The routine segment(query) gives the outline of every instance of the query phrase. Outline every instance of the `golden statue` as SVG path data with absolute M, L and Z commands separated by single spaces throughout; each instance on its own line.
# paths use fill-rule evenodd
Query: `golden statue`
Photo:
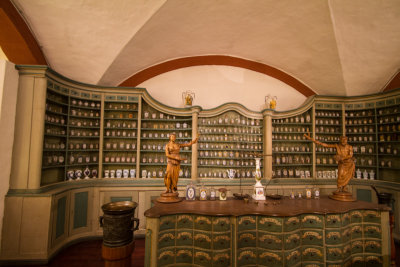
M 277 97 L 275 96 L 271 99 L 270 104 L 270 109 L 275 109 L 276 107 L 276 105 Z
M 180 157 L 179 153 L 181 147 L 187 147 L 191 146 L 196 143 L 197 143 L 199 134 L 195 139 L 188 143 L 180 144 L 175 142 L 176 140 L 176 134 L 172 133 L 169 137 L 169 141 L 165 148 L 165 152 L 167 159 L 167 168 L 166 173 L 164 177 L 164 181 L 166 188 L 166 190 L 157 201 L 166 203 L 171 202 L 177 202 L 182 200 L 178 198 L 177 185 L 179 176 L 180 166 L 181 161 L 187 160 L 184 158 Z
M 353 155 L 353 147 L 347 143 L 347 136 L 340 136 L 340 143 L 336 144 L 326 144 L 311 138 L 309 134 L 303 134 L 307 139 L 312 141 L 316 144 L 328 148 L 336 148 L 336 154 L 334 157 L 338 164 L 337 190 L 331 195 L 329 197 L 337 200 L 346 201 L 356 201 L 352 197 L 351 193 L 347 191 L 346 187 L 350 180 L 353 178 L 355 169 L 355 163 Z

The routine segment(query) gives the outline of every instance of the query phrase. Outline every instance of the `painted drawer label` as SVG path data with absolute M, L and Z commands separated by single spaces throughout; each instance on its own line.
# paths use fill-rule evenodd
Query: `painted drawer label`
M 252 247 L 256 247 L 257 243 L 257 239 L 256 236 L 257 236 L 256 232 L 246 232 L 238 235 L 238 240 L 237 238 L 238 245 L 237 243 L 238 248 Z
M 281 232 L 282 230 L 282 218 L 265 217 L 261 216 L 258 221 L 258 229 L 263 231 L 274 232 Z
M 176 263 L 184 263 L 191 264 L 193 260 L 193 251 L 190 249 L 177 249 L 176 254 Z
M 297 247 L 301 244 L 300 239 L 300 234 L 296 233 L 293 234 L 285 235 L 284 240 L 284 246 L 285 250 L 293 249 Z
M 218 252 L 214 253 L 212 261 L 213 261 L 213 265 L 212 266 L 218 267 L 222 267 L 231 266 L 231 263 L 230 252 L 225 252 L 219 253 L 221 252 Z
M 213 239 L 213 248 L 214 250 L 218 250 L 229 249 L 231 246 L 231 242 L 230 233 L 229 235 L 225 234 L 220 234 L 218 235 L 214 234 Z
M 300 219 L 297 217 L 291 217 L 289 218 L 285 218 L 284 223 L 284 231 L 287 232 L 293 231 L 299 229 L 301 225 L 300 223 Z
M 281 235 L 263 234 L 259 233 L 259 242 L 258 246 L 262 248 L 264 248 L 272 250 L 282 250 L 282 237 Z
M 195 233 L 193 238 L 194 240 L 194 246 L 197 247 L 207 249 L 211 249 L 211 239 L 210 234 L 202 233 Z
M 216 232 L 221 232 L 230 231 L 231 227 L 230 222 L 230 218 L 224 217 L 226 218 L 214 218 L 213 221 L 213 231 Z
M 289 252 L 285 252 L 285 266 L 292 266 L 298 264 L 301 260 L 301 253 L 299 249 Z
M 323 228 L 323 219 L 321 216 L 313 215 L 303 215 L 302 218 L 302 224 L 304 228 Z
M 193 217 L 190 215 L 177 215 L 177 228 L 183 228 L 192 229 L 193 227 Z
M 281 253 L 272 252 L 259 250 L 258 252 L 258 256 L 259 260 L 258 261 L 258 265 L 269 266 L 273 267 L 276 266 L 282 266 L 283 264 L 283 258 Z
M 212 230 L 212 226 L 211 219 L 210 217 L 202 216 L 196 216 L 194 220 L 194 228 L 197 229 L 206 231 L 210 231 Z

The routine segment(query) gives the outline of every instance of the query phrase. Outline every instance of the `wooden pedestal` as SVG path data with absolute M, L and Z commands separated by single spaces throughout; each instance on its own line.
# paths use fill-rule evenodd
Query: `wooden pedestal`
M 157 202 L 164 203 L 174 203 L 179 202 L 183 200 L 184 199 L 177 196 L 180 195 L 176 192 L 172 193 L 162 193 L 158 199 L 157 197 Z
M 329 195 L 329 198 L 340 201 L 349 202 L 353 202 L 357 200 L 351 196 L 353 195 L 349 192 L 343 191 L 345 192 L 336 192 L 336 191 Z
M 134 251 L 135 246 L 135 242 L 134 240 L 129 244 L 124 246 L 118 247 L 109 247 L 102 245 L 102 257 L 105 261 L 105 267 L 130 267 L 131 265 L 131 256 L 133 251 Z

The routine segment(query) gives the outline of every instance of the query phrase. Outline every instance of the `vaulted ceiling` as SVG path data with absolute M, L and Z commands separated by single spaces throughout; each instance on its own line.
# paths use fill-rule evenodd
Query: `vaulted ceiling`
M 317 94 L 350 96 L 380 92 L 392 82 L 399 80 L 400 58 L 400 0 L 309 0 L 305 1 L 291 0 L 122 0 L 115 1 L 103 0 L 12 0 L 11 2 L 26 23 L 50 67 L 66 77 L 85 83 L 116 86 L 136 77 L 147 70 L 170 63 L 164 71 L 202 63 L 189 60 L 187 65 L 176 64 L 184 59 L 203 58 L 213 59 L 202 64 L 223 65 L 227 57 L 234 62 L 247 62 L 238 67 L 260 66 L 257 70 L 268 75 L 268 68 L 292 78 Z M 8 57 L 8 50 L 3 49 Z

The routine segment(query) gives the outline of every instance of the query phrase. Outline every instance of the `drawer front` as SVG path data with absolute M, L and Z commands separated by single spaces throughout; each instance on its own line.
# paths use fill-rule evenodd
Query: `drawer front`
M 327 262 L 326 267 L 351 267 L 351 262 L 347 263 L 343 263 L 341 260 L 340 262 L 334 263 L 328 263 Z
M 361 225 L 353 225 L 351 228 L 351 238 L 354 239 L 362 238 L 362 232 L 363 230 Z
M 372 253 L 381 254 L 382 250 L 382 246 L 380 241 L 370 240 L 365 240 L 364 243 L 364 252 L 367 253 Z
M 350 213 L 344 213 L 341 215 L 342 227 L 344 227 L 350 224 L 351 222 L 351 218 Z
M 322 229 L 324 225 L 324 223 L 323 216 L 319 215 L 309 214 L 305 214 L 301 216 L 302 226 L 304 228 L 318 228 Z
M 211 249 L 211 233 L 204 232 L 194 231 L 193 238 L 194 242 L 193 243 L 196 248 Z
M 339 246 L 337 247 L 326 247 L 326 260 L 329 261 L 337 261 L 342 260 L 343 256 L 343 253 L 341 245 L 339 248 Z
M 224 267 L 231 266 L 231 255 L 230 251 L 226 251 L 224 252 L 215 252 L 213 253 L 212 264 L 213 267 Z
M 363 222 L 366 223 L 380 223 L 381 219 L 380 213 L 379 211 L 371 210 L 365 210 L 367 211 L 363 211 Z
M 218 234 L 214 233 L 213 236 L 213 249 L 216 250 L 222 250 L 231 248 L 231 237 L 230 233 L 228 234 Z
M 283 235 L 277 234 L 273 234 L 262 232 L 258 232 L 258 236 L 259 240 L 258 247 L 267 249 L 272 250 L 282 250 L 283 245 L 282 236 Z
M 363 216 L 361 211 L 355 210 L 357 211 L 351 211 L 350 214 L 350 219 L 352 224 L 356 223 L 360 223 L 362 222 L 362 218 Z
M 283 218 L 277 217 L 259 216 L 258 219 L 258 230 L 270 232 L 282 232 L 283 222 Z
M 159 233 L 158 242 L 158 247 L 160 248 L 171 247 L 175 246 L 175 230 L 170 230 L 168 231 L 164 231 Z
M 338 228 L 342 226 L 341 219 L 341 215 L 339 214 L 328 214 L 327 216 L 326 214 L 326 219 L 325 224 L 326 228 Z
M 341 266 L 347 267 L 351 267 L 353 266 L 352 263 L 352 259 L 353 258 L 349 257 L 345 259 L 342 265 L 338 265 Z
M 363 249 L 364 245 L 362 241 L 360 240 L 356 241 L 353 241 L 351 244 L 351 252 L 352 254 L 363 253 Z
M 285 232 L 289 232 L 297 230 L 301 227 L 301 224 L 300 217 L 296 217 L 298 216 L 294 217 L 288 217 L 284 219 L 284 230 Z
M 326 244 L 330 245 L 334 245 L 341 244 L 342 242 L 342 235 L 340 230 L 326 230 L 325 233 Z
M 363 256 L 353 256 L 352 259 L 352 267 L 365 267 L 365 262 Z
M 303 230 L 302 233 L 302 237 L 301 239 L 302 245 L 308 245 L 319 246 L 323 246 L 323 234 L 322 230 Z
M 242 232 L 238 234 L 237 241 L 237 247 L 240 248 L 255 248 L 257 245 L 257 235 L 256 231 L 249 231 L 245 232 Z
M 237 218 L 238 231 L 240 232 L 241 231 L 252 230 L 256 230 L 256 216 L 241 216 Z
M 193 232 L 192 230 L 186 231 L 188 230 L 178 230 L 176 234 L 176 246 L 193 246 Z
M 364 232 L 364 238 L 381 238 L 381 229 L 380 225 L 365 225 L 363 226 Z
M 300 266 L 305 267 L 325 267 L 325 264 L 321 263 L 317 263 L 313 262 L 312 263 L 302 262 L 302 265 Z
M 177 219 L 177 228 L 180 229 L 193 229 L 193 216 L 191 215 L 187 215 L 183 214 L 185 215 L 177 215 L 176 221 Z
M 309 261 L 316 262 L 324 262 L 324 255 L 323 248 L 313 247 L 308 247 L 306 246 L 302 248 L 302 261 L 305 262 L 311 262 Z
M 294 249 L 296 250 L 289 251 L 285 251 L 284 260 L 285 265 L 283 266 L 295 266 L 295 265 L 300 263 L 301 261 L 301 250 L 299 249 Z
M 177 247 L 176 252 L 176 263 L 183 263 L 192 264 L 193 260 L 193 250 L 192 248 L 178 249 Z
M 284 249 L 287 250 L 293 249 L 299 247 L 301 244 L 301 231 L 296 232 L 291 234 L 285 234 L 284 237 Z
M 347 227 L 341 230 L 342 236 L 342 242 L 345 243 L 346 243 L 351 240 L 351 227 L 349 227 L 351 226 Z
M 364 259 L 366 266 L 371 267 L 381 267 L 383 266 L 383 262 L 382 257 L 373 255 L 366 255 L 364 258 Z
M 194 229 L 199 230 L 208 231 L 212 231 L 212 217 L 206 216 L 194 216 Z
M 196 265 L 208 267 L 212 265 L 212 253 L 208 251 L 206 251 L 195 249 L 194 252 L 194 262 Z
M 229 231 L 231 230 L 231 226 L 230 219 L 229 217 L 214 217 L 213 220 L 213 232 L 224 232 Z
M 170 215 L 172 216 L 164 216 L 160 217 L 159 230 L 160 231 L 166 230 L 175 229 L 176 216 L 174 215 Z
M 349 243 L 343 246 L 343 259 L 349 259 L 352 253 L 351 244 Z M 348 261 L 349 263 L 350 265 L 350 261 Z
M 169 248 L 167 249 L 162 249 L 158 251 L 157 266 L 164 266 L 172 264 L 176 263 L 175 262 L 175 248 Z
M 257 253 L 256 249 L 239 249 L 237 253 L 237 266 L 243 266 L 247 265 L 256 266 L 257 264 Z
M 258 251 L 258 266 L 278 267 L 284 266 L 283 265 L 283 256 L 282 252 L 273 252 L 260 249 Z

